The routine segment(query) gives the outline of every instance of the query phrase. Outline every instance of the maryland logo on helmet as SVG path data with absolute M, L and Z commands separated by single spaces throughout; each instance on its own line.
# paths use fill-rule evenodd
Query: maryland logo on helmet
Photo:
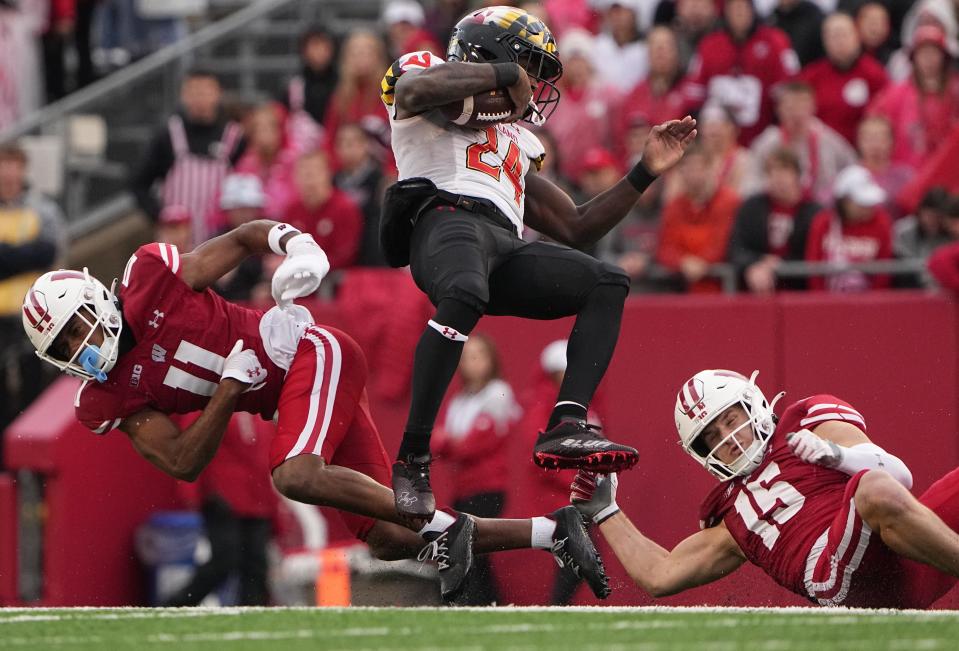
M 563 68 L 559 58 L 555 39 L 543 21 L 522 9 L 506 6 L 496 6 L 473 11 L 460 20 L 454 27 L 447 51 L 447 60 L 475 63 L 495 63 L 510 62 L 520 64 L 537 86 L 524 119 L 535 124 L 542 124 L 554 110 L 561 94 L 554 84 L 562 76 Z

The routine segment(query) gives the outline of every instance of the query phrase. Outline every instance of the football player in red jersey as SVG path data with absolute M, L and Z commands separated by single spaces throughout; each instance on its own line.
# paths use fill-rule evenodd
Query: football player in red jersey
M 395 510 L 393 494 L 387 486 L 391 466 L 369 411 L 366 389 L 367 364 L 360 348 L 346 333 L 314 323 L 308 311 L 291 300 L 313 293 L 330 268 L 326 255 L 311 237 L 286 224 L 257 219 L 182 255 L 174 245 L 155 243 L 140 247 L 129 259 L 116 294 L 84 271 L 58 270 L 42 275 L 27 293 L 23 307 L 23 325 L 39 356 L 67 373 L 85 379 L 74 400 L 78 420 L 98 434 L 121 429 L 141 455 L 165 473 L 192 482 L 214 457 L 233 412 L 244 411 L 277 421 L 269 457 L 273 482 L 280 493 L 296 501 L 339 508 L 347 528 L 380 558 L 393 559 L 416 556 L 437 561 L 444 598 L 455 599 L 471 566 L 473 553 L 527 547 L 551 549 L 561 565 L 584 577 L 601 598 L 609 592 L 602 564 L 575 509 L 568 506 L 548 516 L 526 520 L 488 520 L 440 510 L 425 525 L 403 520 Z M 249 255 L 272 252 L 287 256 L 274 274 L 272 287 L 277 306 L 264 312 L 229 303 L 208 288 Z M 168 415 L 202 411 L 197 420 L 181 430 Z
M 791 404 L 778 419 L 772 410 L 781 393 L 770 404 L 755 383 L 756 372 L 750 379 L 732 371 L 708 370 L 695 374 L 679 391 L 674 415 L 683 449 L 722 482 L 707 497 L 701 511 L 702 529 L 668 551 L 643 535 L 616 505 L 616 475 L 577 474 L 571 498 L 583 514 L 594 520 L 633 580 L 653 597 L 670 595 L 720 579 L 749 561 L 761 568 L 778 583 L 820 605 L 908 608 L 927 608 L 956 584 L 959 571 L 959 468 L 947 473 L 917 499 L 910 492 L 913 476 L 902 461 L 868 439 L 865 420 L 855 408 L 833 395 L 815 395 Z

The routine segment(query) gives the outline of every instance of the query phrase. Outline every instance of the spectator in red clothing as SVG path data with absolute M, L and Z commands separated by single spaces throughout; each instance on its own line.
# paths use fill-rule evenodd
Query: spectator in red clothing
M 751 148 L 756 166 L 755 178 L 761 178 L 761 162 L 767 159 L 772 150 L 785 146 L 793 150 L 799 158 L 803 171 L 803 187 L 810 197 L 824 205 L 831 200 L 833 182 L 840 170 L 856 161 L 855 152 L 845 139 L 815 116 L 815 97 L 812 89 L 806 81 L 796 80 L 784 84 L 780 87 L 776 107 L 779 125 L 768 127 L 753 143 Z
M 953 55 L 949 48 L 944 31 L 936 25 L 927 24 L 916 29 L 911 50 L 913 73 L 909 78 L 889 86 L 870 104 L 869 113 L 887 117 L 894 130 L 894 142 L 893 159 L 907 164 L 916 169 L 933 153 L 959 117 L 959 73 L 952 69 Z
M 296 162 L 294 175 L 296 194 L 285 214 L 287 222 L 295 226 L 305 233 L 310 233 L 327 254 L 332 270 L 352 266 L 357 258 L 362 230 L 362 215 L 356 203 L 343 191 L 334 186 L 332 173 L 326 154 L 320 151 L 302 155 Z
M 840 265 L 892 259 L 892 228 L 890 218 L 882 207 L 886 193 L 878 186 L 864 167 L 853 165 L 842 171 L 835 181 L 835 208 L 822 210 L 813 220 L 807 245 L 806 260 L 813 262 L 830 262 Z M 889 287 L 892 279 L 887 275 L 868 276 L 861 272 L 851 270 L 826 277 L 813 277 L 808 281 L 811 289 L 845 292 L 863 291 L 868 289 Z
M 177 482 L 180 493 L 187 505 L 201 510 L 207 537 L 210 543 L 210 559 L 198 568 L 188 584 L 169 597 L 163 605 L 169 607 L 196 606 L 232 574 L 238 577 L 239 592 L 236 606 L 263 606 L 268 604 L 267 575 L 267 547 L 271 534 L 271 520 L 277 508 L 277 496 L 270 480 L 269 451 L 274 425 L 248 413 L 236 413 L 230 420 L 215 457 L 194 483 Z M 179 418 L 181 427 L 186 427 L 196 419 L 198 414 Z
M 886 208 L 892 218 L 897 219 L 902 215 L 902 209 L 898 200 L 900 192 L 915 176 L 915 170 L 906 164 L 892 161 L 894 141 L 893 127 L 885 117 L 875 115 L 863 119 L 858 126 L 856 143 L 860 158 L 860 164 L 869 170 L 877 184 L 887 193 Z
M 609 147 L 612 140 L 610 116 L 618 109 L 620 94 L 616 88 L 602 82 L 595 74 L 593 58 L 594 52 L 592 36 L 583 30 L 575 29 L 568 31 L 558 45 L 563 57 L 564 73 L 558 83 L 562 94 L 562 100 L 544 127 L 554 138 L 559 149 L 562 174 L 578 182 L 583 169 L 583 153 L 594 147 Z
M 787 147 L 773 150 L 765 162 L 765 187 L 763 191 L 746 199 L 739 208 L 730 239 L 728 259 L 735 266 L 747 289 L 754 294 L 769 294 L 778 289 L 804 289 L 807 284 L 805 279 L 777 279 L 777 269 L 783 260 L 804 260 L 811 222 L 820 209 L 819 205 L 806 197 L 801 184 L 801 167 L 797 155 Z
M 325 116 L 323 125 L 326 129 L 328 142 L 333 142 L 339 125 L 346 123 L 360 123 L 365 125 L 369 121 L 381 122 L 382 128 L 388 129 L 388 120 L 380 99 L 380 81 L 384 71 L 389 66 L 383 41 L 374 32 L 364 31 L 353 31 L 342 45 L 341 51 L 338 81 Z
M 815 93 L 817 116 L 825 123 L 841 135 L 851 144 L 855 143 L 856 129 L 864 115 L 868 104 L 888 83 L 888 78 L 883 66 L 870 55 L 863 53 L 853 19 L 847 14 L 837 13 L 827 17 L 822 26 L 823 40 L 826 52 L 826 57 L 812 63 L 802 70 L 800 77 L 811 85 Z
M 507 490 L 510 485 L 506 439 L 521 414 L 510 385 L 501 378 L 499 358 L 494 341 L 485 335 L 473 333 L 464 345 L 458 368 L 462 388 L 450 400 L 442 421 L 443 426 L 434 437 L 434 449 L 437 459 L 453 465 L 455 479 L 453 509 L 486 518 L 498 517 L 503 513 Z M 498 601 L 496 585 L 486 556 L 476 556 L 466 589 L 464 605 L 489 605 Z
M 641 114 L 648 123 L 657 124 L 669 120 L 680 118 L 685 115 L 685 98 L 681 83 L 683 72 L 680 63 L 680 56 L 677 39 L 673 31 L 666 27 L 656 27 L 647 35 L 647 44 L 649 56 L 649 75 L 633 88 L 622 102 L 617 127 L 617 141 L 622 142 L 623 136 L 637 113 Z M 566 55 L 565 51 L 561 47 L 561 52 Z
M 431 33 L 424 28 L 425 22 L 425 15 L 422 5 L 415 0 L 391 0 L 383 6 L 382 22 L 386 28 L 387 36 L 391 58 L 397 58 L 409 52 L 425 50 L 430 51 L 439 56 L 446 50 L 440 46 Z
M 600 17 L 589 0 L 544 0 L 543 5 L 546 10 L 546 16 L 531 12 L 547 22 L 554 36 L 561 39 L 568 29 L 584 29 L 595 34 L 599 27 Z
M 668 202 L 664 208 L 656 261 L 668 269 L 680 274 L 689 291 L 699 293 L 720 291 L 719 282 L 706 278 L 709 266 L 724 261 L 730 232 L 739 204 L 739 196 L 727 187 L 717 187 L 712 157 L 700 146 L 695 144 L 686 151 L 677 172 L 684 180 L 682 193 Z
M 731 108 L 741 129 L 740 137 L 742 144 L 747 145 L 773 121 L 773 89 L 780 83 L 794 76 L 799 70 L 798 60 L 786 34 L 776 28 L 765 26 L 758 22 L 751 0 L 726 0 L 724 7 L 724 28 L 704 37 L 691 64 L 685 90 L 688 110 L 698 110 L 708 98 Z
M 890 19 L 888 11 L 884 5 L 878 0 L 868 0 L 858 7 L 855 14 L 856 26 L 865 52 L 871 55 L 883 65 L 887 64 L 894 51 L 891 35 Z

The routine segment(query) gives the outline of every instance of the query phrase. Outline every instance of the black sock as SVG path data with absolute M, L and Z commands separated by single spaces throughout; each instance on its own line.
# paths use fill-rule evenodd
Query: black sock
M 431 434 L 439 408 L 449 384 L 458 365 L 464 342 L 451 339 L 428 325 L 420 339 L 415 352 L 412 382 L 412 394 L 409 414 L 398 456 L 398 460 L 405 460 L 409 455 L 418 456 L 429 454 Z M 456 330 L 459 334 L 468 335 L 482 315 L 473 308 L 454 299 L 445 299 L 439 302 L 433 321 L 443 326 Z
M 619 333 L 623 308 L 629 287 L 612 284 L 600 284 L 593 289 L 579 313 L 569 338 L 567 349 L 567 367 L 556 403 L 570 402 L 588 406 L 605 373 L 613 354 Z
M 586 420 L 587 414 L 587 407 L 577 403 L 565 402 L 554 406 L 546 429 L 551 429 L 564 420 L 572 419 L 581 420 Z

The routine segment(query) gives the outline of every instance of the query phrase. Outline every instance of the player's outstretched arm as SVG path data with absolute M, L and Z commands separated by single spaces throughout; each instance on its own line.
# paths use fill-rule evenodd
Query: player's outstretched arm
M 212 285 L 224 275 L 236 267 L 247 257 L 251 255 L 271 253 L 269 237 L 272 228 L 280 223 L 270 220 L 254 220 L 238 227 L 224 234 L 204 242 L 191 252 L 180 255 L 180 278 L 195 290 L 201 291 Z M 297 234 L 296 230 L 291 228 L 290 232 L 277 239 L 280 249 L 286 251 L 286 243 Z
M 673 120 L 653 127 L 639 163 L 613 187 L 580 206 L 575 205 L 569 195 L 552 183 L 532 172 L 526 175 L 526 195 L 525 222 L 533 228 L 560 242 L 576 248 L 581 248 L 596 242 L 624 218 L 641 194 L 657 177 L 677 163 L 697 135 L 695 120 L 688 116 L 680 120 Z
M 239 340 L 225 359 L 220 382 L 198 419 L 182 431 L 167 415 L 158 411 L 147 409 L 128 417 L 121 422 L 119 429 L 127 434 L 139 454 L 166 474 L 185 481 L 194 481 L 213 458 L 242 393 L 251 387 L 266 380 L 267 374 L 252 349 L 243 349 L 243 341 Z
M 667 596 L 717 580 L 736 570 L 745 561 L 745 557 L 723 523 L 687 537 L 670 552 L 642 534 L 616 504 L 617 475 L 601 475 L 580 470 L 571 486 L 571 501 L 582 514 L 595 522 L 617 557 L 635 583 L 653 597 Z
M 414 116 L 434 108 L 481 93 L 501 88 L 507 89 L 514 104 L 523 108 L 517 112 L 520 116 L 524 113 L 532 92 L 528 76 L 522 67 L 514 63 L 478 63 L 448 62 L 440 65 L 420 70 L 413 69 L 405 71 L 396 82 L 395 91 L 396 119 L 401 120 Z

